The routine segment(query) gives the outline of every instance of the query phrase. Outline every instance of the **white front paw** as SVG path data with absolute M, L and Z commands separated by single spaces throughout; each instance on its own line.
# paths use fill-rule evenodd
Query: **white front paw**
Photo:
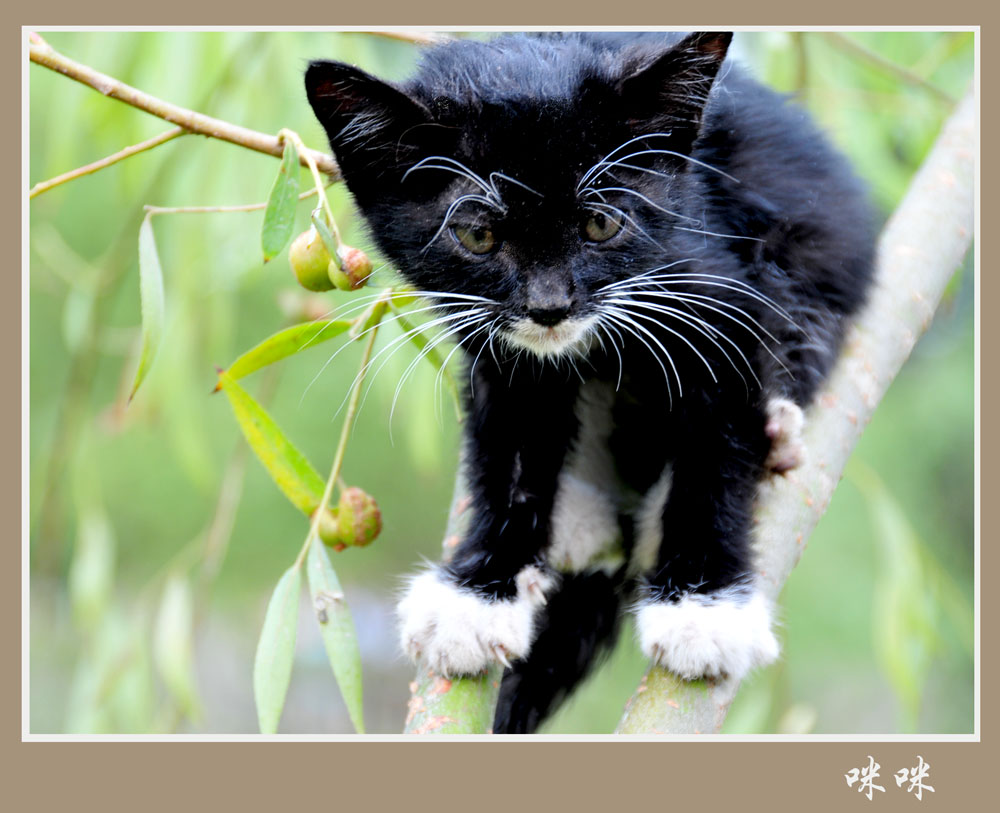
M 400 622 L 402 648 L 415 661 L 423 661 L 438 674 L 445 676 L 476 674 L 497 663 L 507 666 L 510 661 L 525 658 L 535 637 L 534 621 L 537 609 L 545 602 L 545 594 L 555 586 L 555 579 L 534 566 L 528 566 L 517 575 L 518 594 L 512 599 L 488 600 L 472 590 L 459 586 L 435 569 L 422 572 L 411 579 L 406 593 L 397 609 Z
M 753 668 L 770 663 L 778 656 L 779 646 L 771 628 L 771 613 L 768 601 L 759 593 L 731 591 L 712 594 L 686 594 L 678 602 L 648 601 L 641 604 L 637 612 L 637 629 L 640 646 L 644 654 L 656 663 L 689 680 L 701 678 L 728 676 L 740 680 Z

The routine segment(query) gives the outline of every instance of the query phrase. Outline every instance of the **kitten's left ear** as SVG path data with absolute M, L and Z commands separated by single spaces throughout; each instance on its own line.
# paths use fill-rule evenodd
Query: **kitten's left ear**
M 701 123 L 702 113 L 717 74 L 725 58 L 732 39 L 732 32 L 698 32 L 687 36 L 653 61 L 642 66 L 621 81 L 619 90 L 632 126 L 639 133 L 647 131 L 671 132 L 679 148 L 687 149 L 697 136 Z
M 323 126 L 349 186 L 356 195 L 364 188 L 366 176 L 381 175 L 392 170 L 405 155 L 409 147 L 417 146 L 423 125 L 431 123 L 431 115 L 425 107 L 392 85 L 348 64 L 330 61 L 313 61 L 304 76 L 308 99 L 318 119 Z

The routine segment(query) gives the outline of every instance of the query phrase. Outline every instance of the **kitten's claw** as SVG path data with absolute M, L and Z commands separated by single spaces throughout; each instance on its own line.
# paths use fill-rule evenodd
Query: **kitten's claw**
M 506 656 L 506 651 L 502 645 L 496 645 L 492 647 L 492 651 L 497 661 L 499 661 L 505 668 L 510 668 L 511 664 Z
M 765 464 L 771 471 L 781 474 L 798 467 L 804 462 L 806 449 L 802 439 L 802 432 L 804 424 L 804 416 L 800 407 L 791 400 L 783 398 L 773 398 L 766 405 L 767 420 L 765 426 L 765 433 L 771 441 L 771 448 Z
M 713 594 L 687 594 L 678 601 L 649 601 L 640 605 L 637 614 L 637 631 L 641 649 L 653 662 L 687 679 L 730 677 L 740 680 L 753 668 L 769 663 L 778 656 L 779 647 L 771 629 L 771 613 L 768 603 L 761 594 L 731 590 Z
M 446 677 L 479 673 L 496 663 L 510 668 L 511 661 L 526 658 L 535 636 L 534 622 L 536 613 L 545 600 L 545 592 L 554 588 L 556 579 L 535 566 L 522 569 L 517 578 L 518 594 L 512 599 L 491 600 L 457 584 L 437 570 L 428 570 L 412 578 L 405 596 L 398 606 L 401 629 L 401 645 L 412 660 L 425 663 L 437 673 Z
M 525 579 L 523 584 L 519 583 L 519 590 L 523 589 L 533 600 L 542 605 L 547 605 L 547 601 L 544 594 L 542 586 L 537 579 L 532 576 Z

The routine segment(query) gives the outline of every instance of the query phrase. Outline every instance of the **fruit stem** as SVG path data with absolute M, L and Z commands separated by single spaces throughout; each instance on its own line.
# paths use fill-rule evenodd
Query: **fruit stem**
M 318 508 L 313 514 L 308 534 L 294 566 L 300 567 L 314 538 L 318 538 L 320 518 L 323 510 L 329 504 L 336 483 L 341 482 L 340 474 L 348 442 L 356 415 L 361 393 L 378 331 L 378 322 L 373 327 L 363 352 L 360 369 L 352 390 L 333 464 Z

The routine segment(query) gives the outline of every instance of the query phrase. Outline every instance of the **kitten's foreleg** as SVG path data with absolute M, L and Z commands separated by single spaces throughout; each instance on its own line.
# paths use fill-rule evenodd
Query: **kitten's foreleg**
M 771 441 L 771 449 L 765 464 L 770 471 L 781 474 L 798 467 L 804 462 L 807 450 L 802 437 L 804 422 L 803 411 L 815 397 L 818 389 L 836 358 L 843 334 L 844 320 L 830 311 L 816 309 L 810 312 L 794 311 L 794 325 L 784 324 L 773 329 L 780 339 L 772 353 L 762 357 L 759 378 L 764 381 L 768 399 L 764 406 L 766 413 L 766 433 Z
M 766 450 L 766 437 L 748 445 L 746 441 L 755 418 L 750 414 L 737 425 L 729 424 L 725 432 L 701 436 L 702 443 L 685 444 L 683 453 L 673 461 L 670 491 L 662 510 L 662 537 L 657 560 L 646 578 L 642 597 L 636 607 L 638 640 L 643 651 L 653 661 L 687 679 L 728 676 L 740 679 L 752 668 L 771 662 L 778 655 L 778 645 L 773 633 L 770 602 L 757 590 L 751 564 L 750 535 L 752 503 Z
M 463 463 L 471 497 L 469 525 L 450 562 L 412 578 L 399 608 L 402 647 L 413 659 L 427 662 L 436 672 L 448 675 L 474 674 L 497 662 L 504 665 L 526 657 L 534 639 L 536 615 L 558 583 L 558 577 L 541 561 L 547 540 L 558 475 L 577 426 L 573 411 L 577 391 L 563 382 L 547 391 L 544 385 L 533 381 L 531 390 L 476 379 L 476 399 L 472 405 Z

